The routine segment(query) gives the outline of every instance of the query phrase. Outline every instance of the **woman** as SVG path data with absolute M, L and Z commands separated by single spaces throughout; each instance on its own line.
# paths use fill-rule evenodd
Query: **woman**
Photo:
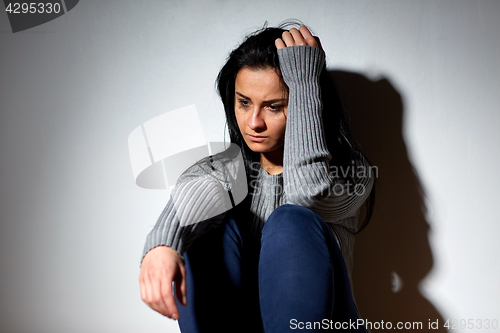
M 325 66 L 324 55 L 318 40 L 302 25 L 299 29 L 265 28 L 251 35 L 231 53 L 217 80 L 218 89 L 224 105 L 231 141 L 239 146 L 244 159 L 249 194 L 243 202 L 227 212 L 197 223 L 180 223 L 175 211 L 179 208 L 171 199 L 148 238 L 141 267 L 140 282 L 142 298 L 151 308 L 173 319 L 178 319 L 182 332 L 282 332 L 303 328 L 318 332 L 340 328 L 363 332 L 363 326 L 345 326 L 349 321 L 355 322 L 358 316 L 351 289 L 352 248 L 360 209 L 373 187 L 374 178 L 367 162 L 355 149 L 343 117 L 340 101 Z M 217 202 L 217 178 L 211 174 L 224 174 L 223 154 L 202 161 L 188 170 L 178 182 L 178 193 L 189 193 L 189 211 L 198 212 L 212 209 Z M 176 304 L 171 282 L 175 281 Z M 363 228 L 370 216 L 371 204 Z

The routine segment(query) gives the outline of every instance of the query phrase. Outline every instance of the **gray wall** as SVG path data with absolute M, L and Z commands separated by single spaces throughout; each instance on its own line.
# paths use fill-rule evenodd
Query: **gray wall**
M 358 237 L 355 270 L 355 292 L 363 314 L 371 320 L 407 320 L 448 319 L 500 319 L 498 194 L 500 158 L 498 151 L 500 116 L 500 41 L 500 2 L 496 1 L 189 1 L 81 1 L 73 10 L 55 20 L 23 32 L 12 34 L 5 12 L 0 14 L 0 276 L 1 280 L 0 325 L 1 332 L 177 332 L 177 324 L 148 309 L 140 299 L 138 276 L 143 242 L 169 196 L 167 191 L 141 189 L 134 184 L 126 142 L 130 132 L 142 123 L 165 112 L 191 104 L 197 105 L 206 138 L 212 141 L 224 138 L 223 110 L 214 91 L 214 80 L 229 51 L 249 32 L 260 27 L 267 19 L 271 25 L 295 16 L 311 26 L 320 37 L 328 57 L 328 65 L 342 81 L 347 104 L 353 111 L 353 132 L 371 161 L 380 166 L 379 204 L 370 227 Z

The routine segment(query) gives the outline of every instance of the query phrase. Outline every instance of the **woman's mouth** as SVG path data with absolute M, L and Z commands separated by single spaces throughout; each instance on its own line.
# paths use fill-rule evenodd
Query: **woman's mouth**
M 267 138 L 264 136 L 258 136 L 250 135 L 248 134 L 249 139 L 254 142 L 261 142 L 265 140 Z

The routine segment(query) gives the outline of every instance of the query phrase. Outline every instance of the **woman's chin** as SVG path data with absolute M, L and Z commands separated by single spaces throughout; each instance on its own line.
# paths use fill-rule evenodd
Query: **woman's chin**
M 278 150 L 283 150 L 283 146 L 271 146 L 267 144 L 261 143 L 250 142 L 249 144 L 247 141 L 247 145 L 250 149 L 251 150 L 256 153 L 265 153 L 263 154 L 274 152 Z
M 254 144 L 250 144 L 252 145 L 249 145 L 250 150 L 251 150 L 256 153 L 264 153 L 268 151 L 267 147 L 266 147 L 262 145 Z
M 259 153 L 264 152 L 266 149 L 265 144 L 255 142 L 251 141 L 245 141 L 246 145 L 247 143 L 248 148 L 254 152 Z

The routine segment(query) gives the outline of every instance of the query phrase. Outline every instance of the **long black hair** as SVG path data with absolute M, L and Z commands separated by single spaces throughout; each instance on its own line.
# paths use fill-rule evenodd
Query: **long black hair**
M 225 64 L 219 72 L 216 82 L 216 86 L 224 107 L 230 140 L 241 148 L 248 180 L 255 179 L 259 169 L 255 167 L 260 160 L 260 154 L 252 151 L 247 145 L 239 129 L 235 114 L 234 104 L 235 92 L 235 82 L 236 76 L 240 69 L 247 68 L 256 70 L 273 69 L 280 77 L 285 87 L 280 71 L 279 60 L 275 40 L 282 37 L 282 33 L 293 27 L 299 27 L 302 22 L 290 21 L 283 23 L 276 27 L 264 27 L 248 35 L 240 45 L 231 52 Z M 340 168 L 356 166 L 357 162 L 356 154 L 357 150 L 348 125 L 345 119 L 345 111 L 333 79 L 324 65 L 320 74 L 319 80 L 322 104 L 322 117 L 324 126 L 329 129 L 324 133 L 328 149 L 331 153 L 332 159 L 329 164 Z M 374 198 L 374 186 L 367 203 L 367 208 L 364 221 L 359 232 L 366 226 L 373 212 Z

